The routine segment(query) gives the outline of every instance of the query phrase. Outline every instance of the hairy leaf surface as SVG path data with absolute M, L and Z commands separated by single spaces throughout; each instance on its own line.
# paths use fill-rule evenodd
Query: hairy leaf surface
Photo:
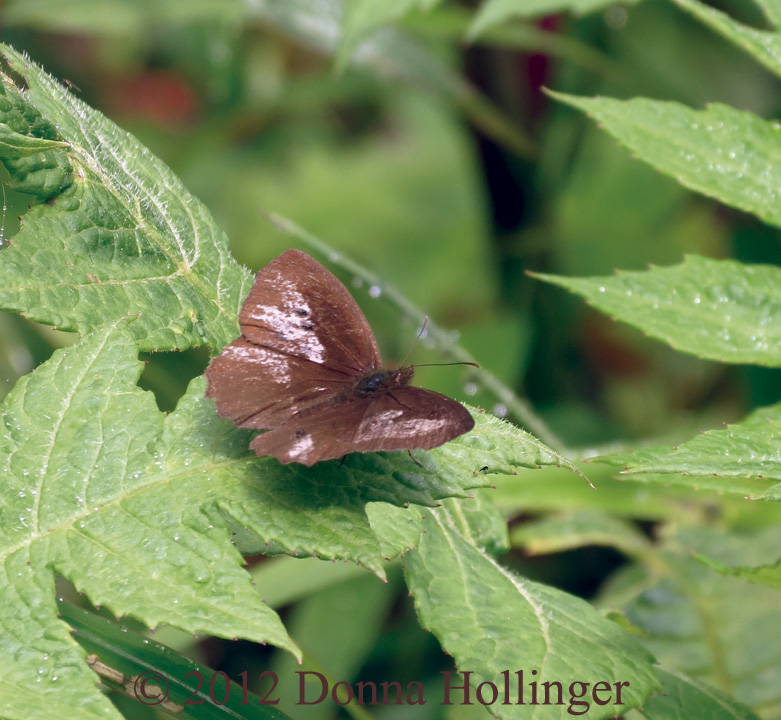
M 724 491 L 732 491 L 759 497 L 771 497 L 777 493 L 778 484 L 770 484 L 781 479 L 781 405 L 756 410 L 743 421 L 720 429 L 707 431 L 676 446 L 658 446 L 596 457 L 594 461 L 624 466 L 623 474 L 652 473 L 677 473 L 692 476 L 711 476 L 711 486 Z
M 725 260 L 720 261 L 689 255 L 681 264 L 669 267 L 654 267 L 647 271 L 618 273 L 606 277 L 575 278 L 538 274 L 534 276 L 577 293 L 599 310 L 641 329 L 649 335 L 669 343 L 673 348 L 704 358 L 734 363 L 746 363 L 776 367 L 781 366 L 781 269 L 768 265 L 751 265 Z
M 607 718 L 639 704 L 659 685 L 652 667 L 652 658 L 616 624 L 602 617 L 586 602 L 557 590 L 520 577 L 502 567 L 476 546 L 463 533 L 448 506 L 428 512 L 418 550 L 405 555 L 405 571 L 421 620 L 440 640 L 445 651 L 453 656 L 461 673 L 470 672 L 469 680 L 474 687 L 485 680 L 496 684 L 503 699 L 507 683 L 501 673 L 509 669 L 512 686 L 515 670 L 525 669 L 525 681 L 559 681 L 565 689 L 572 682 L 630 682 L 622 695 L 623 707 L 594 705 L 580 717 Z M 490 708 L 499 718 L 528 718 L 530 707 L 513 703 L 496 703 Z M 539 720 L 571 717 L 566 705 L 535 705 L 533 716 Z M 518 690 L 513 685 L 509 696 L 516 699 Z M 454 696 L 459 703 L 464 692 L 454 691 Z
M 82 333 L 134 313 L 139 319 L 128 327 L 143 350 L 171 350 L 206 344 L 219 348 L 238 336 L 237 313 L 251 283 L 251 276 L 230 257 L 227 238 L 205 207 L 189 193 L 171 170 L 133 137 L 77 98 L 27 58 L 4 45 L 0 49 L 14 71 L 23 77 L 27 89 L 20 90 L 9 75 L 2 75 L 4 97 L 0 105 L 0 121 L 8 128 L 0 133 L 0 158 L 9 170 L 14 188 L 51 202 L 34 206 L 24 217 L 22 227 L 5 250 L 0 265 L 0 307 L 24 313 L 30 319 Z M 39 145 L 41 152 L 26 152 Z
M 625 101 L 603 97 L 587 98 L 557 93 L 550 93 L 556 98 L 587 113 L 639 158 L 661 172 L 676 179 L 686 187 L 756 216 L 775 227 L 781 227 L 781 208 L 778 202 L 778 189 L 781 183 L 781 123 L 762 119 L 751 113 L 720 104 L 709 105 L 705 110 L 694 110 L 678 103 L 637 98 Z
M 0 431 L 0 473 L 5 481 L 0 499 L 0 554 L 3 570 L 0 576 L 0 715 L 10 718 L 115 716 L 95 688 L 94 677 L 64 624 L 57 619 L 54 595 L 54 572 L 61 572 L 96 604 L 105 604 L 117 615 L 131 614 L 153 627 L 164 621 L 193 632 L 246 637 L 296 651 L 275 613 L 265 606 L 251 583 L 213 498 L 210 473 L 188 468 L 194 458 L 175 446 L 175 422 L 165 423 L 152 395 L 134 385 L 142 368 L 126 323 L 95 332 L 67 350 L 57 351 L 49 361 L 20 381 L 2 405 Z M 214 466 L 225 460 L 217 443 L 201 447 L 201 455 Z

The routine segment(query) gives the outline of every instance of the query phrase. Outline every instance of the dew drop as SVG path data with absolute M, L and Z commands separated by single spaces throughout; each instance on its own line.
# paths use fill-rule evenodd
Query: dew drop
M 622 7 L 616 5 L 607 9 L 604 15 L 605 24 L 612 30 L 620 30 L 625 26 L 628 20 L 628 12 Z
M 493 414 L 498 417 L 502 418 L 506 416 L 508 411 L 506 406 L 501 403 L 497 403 L 493 408 Z

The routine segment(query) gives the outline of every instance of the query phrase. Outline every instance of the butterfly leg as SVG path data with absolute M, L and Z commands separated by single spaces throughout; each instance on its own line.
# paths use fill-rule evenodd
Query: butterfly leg
M 422 468 L 424 467 L 412 454 L 411 450 L 407 450 L 409 456 L 415 464 Z
M 401 407 L 407 410 L 410 410 L 411 408 L 400 401 L 394 396 L 392 392 L 388 392 L 387 395 L 395 402 Z

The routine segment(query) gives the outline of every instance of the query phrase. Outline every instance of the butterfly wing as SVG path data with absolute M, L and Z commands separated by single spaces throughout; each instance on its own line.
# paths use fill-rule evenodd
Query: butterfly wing
M 473 418 L 459 403 L 432 391 L 398 385 L 367 397 L 355 392 L 356 383 L 380 368 L 381 359 L 371 329 L 355 301 L 339 280 L 308 255 L 291 249 L 260 270 L 239 317 L 242 336 L 228 345 L 207 369 L 207 396 L 215 398 L 219 416 L 231 418 L 238 426 L 269 430 L 255 438 L 250 446 L 259 456 L 272 455 L 283 463 L 296 462 L 307 465 L 355 452 L 435 447 L 473 428 Z
M 274 350 L 279 353 L 307 360 L 335 372 L 344 372 L 353 376 L 364 374 L 381 365 L 380 355 L 370 327 L 358 305 L 343 284 L 319 263 L 304 253 L 296 250 L 288 250 L 259 271 L 252 289 L 240 312 L 239 318 L 242 334 L 250 343 Z
M 465 407 L 456 401 L 437 392 L 410 386 L 400 386 L 372 398 L 366 409 L 354 435 L 352 443 L 353 451 L 365 452 L 420 449 L 430 449 L 441 445 L 471 430 L 474 426 L 474 420 Z
M 240 427 L 269 428 L 280 426 L 297 413 L 333 403 L 355 380 L 380 366 L 381 358 L 371 330 L 360 308 L 342 283 L 314 259 L 297 250 L 289 250 L 260 270 L 239 315 L 242 336 L 228 346 L 212 362 L 206 372 L 208 384 L 206 395 L 215 398 L 218 414 L 229 418 Z
M 261 456 L 271 455 L 284 464 L 294 462 L 309 466 L 321 461 L 340 458 L 354 451 L 353 438 L 357 427 L 360 423 L 370 399 L 352 399 L 334 406 L 320 408 L 304 416 L 298 415 L 294 417 L 286 424 L 263 433 L 254 438 L 249 447 Z
M 230 418 L 238 427 L 269 428 L 283 424 L 297 412 L 305 412 L 333 400 L 353 382 L 342 374 L 332 372 L 325 366 L 279 352 L 272 348 L 256 345 L 241 337 L 224 348 L 220 356 L 213 360 L 206 372 L 208 382 L 206 396 L 215 398 L 218 415 Z
M 370 398 L 351 398 L 331 407 L 319 408 L 307 413 L 297 413 L 286 424 L 255 437 L 250 446 L 259 456 L 272 455 L 285 464 L 295 462 L 310 466 L 319 461 L 338 458 L 350 453 L 434 448 L 472 429 L 475 423 L 470 413 L 459 403 L 436 392 L 412 387 L 402 386 Z

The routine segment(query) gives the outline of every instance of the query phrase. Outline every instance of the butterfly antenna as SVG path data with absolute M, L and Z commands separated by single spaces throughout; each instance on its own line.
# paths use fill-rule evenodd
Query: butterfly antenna
M 428 316 L 425 316 L 423 324 L 415 339 L 410 349 L 402 362 L 401 367 L 407 367 L 406 363 L 418 342 L 424 335 L 428 320 Z M 480 367 L 477 363 L 465 361 L 457 361 L 459 362 L 438 363 L 417 364 L 411 367 L 441 366 L 458 365 L 469 365 L 479 369 Z
M 479 369 L 480 365 L 474 362 L 466 361 L 455 361 L 457 362 L 441 363 L 437 363 L 417 364 L 412 367 L 422 367 L 441 366 L 464 365 L 468 365 Z
M 401 367 L 407 367 L 406 363 L 420 339 L 424 335 L 428 320 L 428 316 L 424 316 L 424 321 L 416 337 L 406 355 L 402 363 L 401 362 Z

